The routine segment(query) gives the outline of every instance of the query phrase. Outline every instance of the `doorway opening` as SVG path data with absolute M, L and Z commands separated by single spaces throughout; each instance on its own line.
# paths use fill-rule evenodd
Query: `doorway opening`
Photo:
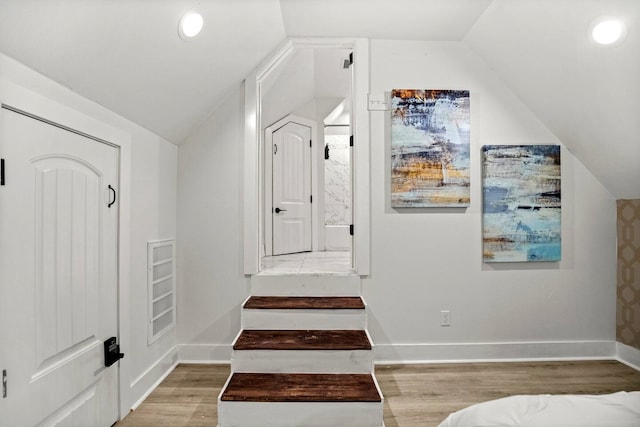
M 369 44 L 368 39 L 289 39 L 245 79 L 244 166 L 243 270 L 246 275 L 257 274 L 269 268 L 264 262 L 269 250 L 273 251 L 273 242 L 268 240 L 269 226 L 273 231 L 272 214 L 266 207 L 271 203 L 271 210 L 277 208 L 267 192 L 272 191 L 273 182 L 265 175 L 270 163 L 265 160 L 275 148 L 266 141 L 266 127 L 273 126 L 289 116 L 309 117 L 312 122 L 312 144 L 311 157 L 312 218 L 311 251 L 302 254 L 326 253 L 326 242 L 324 200 L 324 152 L 324 129 L 330 127 L 329 116 L 342 103 L 342 108 L 349 110 L 351 193 L 350 251 L 341 251 L 348 260 L 350 274 L 368 275 L 370 271 L 370 167 L 368 95 L 369 87 Z M 320 64 L 330 64 L 334 71 L 348 74 L 347 84 L 349 95 L 334 94 L 318 99 L 315 95 L 316 90 L 332 88 L 331 84 L 322 82 L 316 85 L 313 76 Z M 316 56 L 333 54 L 341 50 L 339 62 L 315 60 Z M 278 94 L 269 105 L 269 92 Z M 315 59 L 311 61 L 300 60 L 305 55 Z M 300 101 L 305 95 L 306 101 L 295 103 L 296 99 Z
M 352 133 L 351 121 L 352 87 L 351 49 L 330 47 L 303 47 L 295 49 L 263 82 L 260 100 L 261 121 L 264 125 L 260 130 L 264 140 L 263 161 L 264 179 L 264 195 L 263 199 L 264 233 L 260 270 L 263 274 L 353 273 L 353 237 L 351 233 L 353 199 L 351 164 L 352 153 L 349 144 Z

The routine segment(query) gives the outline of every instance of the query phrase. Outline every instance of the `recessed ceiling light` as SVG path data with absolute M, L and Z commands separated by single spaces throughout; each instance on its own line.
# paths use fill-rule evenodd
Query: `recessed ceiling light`
M 595 20 L 591 27 L 591 36 L 596 43 L 603 45 L 612 45 L 621 43 L 626 35 L 627 29 L 625 24 L 619 19 L 609 17 L 606 17 Z
M 178 28 L 178 32 L 180 36 L 183 40 L 187 40 L 192 38 L 199 34 L 203 28 L 204 22 L 202 15 L 196 12 L 191 11 L 182 16 L 180 20 Z

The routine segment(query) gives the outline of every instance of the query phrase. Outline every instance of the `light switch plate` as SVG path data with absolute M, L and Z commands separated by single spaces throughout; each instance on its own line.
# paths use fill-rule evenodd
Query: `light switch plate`
M 385 93 L 368 93 L 368 111 L 384 111 L 389 110 L 389 106 L 388 97 Z

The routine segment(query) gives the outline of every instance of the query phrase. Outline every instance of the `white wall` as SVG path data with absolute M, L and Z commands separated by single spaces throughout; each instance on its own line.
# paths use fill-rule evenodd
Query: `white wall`
M 369 305 L 369 328 L 375 342 L 378 361 L 529 357 L 606 357 L 615 355 L 615 305 L 616 297 L 615 200 L 569 151 L 562 149 L 563 197 L 563 257 L 560 263 L 482 264 L 481 229 L 480 146 L 486 144 L 560 143 L 501 82 L 484 62 L 462 43 L 433 43 L 373 40 L 371 46 L 371 93 L 383 93 L 395 88 L 443 88 L 471 90 L 472 111 L 472 200 L 469 209 L 427 209 L 398 212 L 389 207 L 389 112 L 371 112 L 371 170 L 372 262 L 371 275 L 363 280 L 364 295 Z M 182 359 L 228 361 L 231 343 L 240 328 L 240 303 L 248 295 L 249 281 L 242 273 L 242 241 L 243 91 L 233 92 L 222 107 L 179 150 L 179 329 L 180 355 Z M 439 311 L 445 309 L 451 310 L 451 327 L 439 327 Z
M 263 130 L 309 102 L 314 98 L 314 53 L 312 49 L 298 49 L 278 68 L 279 73 L 274 73 L 262 85 L 262 109 L 261 126 Z
M 0 54 L 0 101 L 59 122 L 107 140 L 121 144 L 121 168 L 120 219 L 121 227 L 120 262 L 120 330 L 121 350 L 126 354 L 121 363 L 121 388 L 122 396 L 121 415 L 125 414 L 175 362 L 177 353 L 175 331 L 166 335 L 151 346 L 147 346 L 146 241 L 175 237 L 176 231 L 177 163 L 177 147 L 137 125 L 63 87 L 6 56 Z
M 177 238 L 177 217 L 176 213 L 177 189 L 177 146 L 141 128 L 131 129 L 132 141 L 131 221 L 130 250 L 131 267 L 130 298 L 130 314 L 131 336 L 129 345 L 132 365 L 130 377 L 133 396 L 143 396 L 139 393 L 146 393 L 163 374 L 177 362 L 177 350 L 176 329 L 164 335 L 149 346 L 147 339 L 147 258 L 147 241 Z
M 229 361 L 231 343 L 240 330 L 240 305 L 249 293 L 249 279 L 244 277 L 242 263 L 242 198 L 244 102 L 244 91 L 237 87 L 208 121 L 179 147 L 178 198 L 178 340 L 180 344 L 180 359 L 185 360 L 208 360 Z
M 369 306 L 369 328 L 377 348 L 377 360 L 455 359 L 527 356 L 531 357 L 613 355 L 615 336 L 615 244 L 615 200 L 569 151 L 562 148 L 562 261 L 558 263 L 483 264 L 481 244 L 481 187 L 480 146 L 488 144 L 511 144 L 560 143 L 503 84 L 482 60 L 462 43 L 437 43 L 376 40 L 371 43 L 371 93 L 383 93 L 395 88 L 447 89 L 469 89 L 471 94 L 471 206 L 467 209 L 393 210 L 389 203 L 390 170 L 389 112 L 371 112 L 372 272 L 363 282 L 364 295 Z M 451 310 L 451 327 L 440 327 L 440 310 Z M 485 346 L 441 346 L 442 343 L 481 343 Z

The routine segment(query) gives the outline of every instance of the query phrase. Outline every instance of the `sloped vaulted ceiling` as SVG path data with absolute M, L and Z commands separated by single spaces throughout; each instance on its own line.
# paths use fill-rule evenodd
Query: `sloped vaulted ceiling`
M 201 1 L 179 0 L 0 0 L 0 51 L 84 96 L 137 123 L 174 143 L 179 143 L 216 108 L 233 85 L 237 84 L 270 52 L 285 38 L 279 0 L 213 0 Z M 204 16 L 205 26 L 201 34 L 192 40 L 184 41 L 178 37 L 178 21 L 183 14 L 194 8 Z
M 287 37 L 351 37 L 464 42 L 477 52 L 560 140 L 584 163 L 617 198 L 640 198 L 640 0 L 195 0 L 0 0 L 0 51 L 98 103 L 179 145 L 224 99 L 229 90 L 240 81 Z M 590 21 L 606 14 L 624 18 L 630 30 L 625 42 L 612 48 L 597 46 L 586 36 Z M 205 28 L 199 37 L 186 43 L 176 36 L 179 17 L 194 7 L 205 16 Z
M 503 80 L 562 142 L 576 155 L 616 198 L 640 198 L 640 0 L 495 0 L 466 36 L 465 40 L 500 76 Z M 624 42 L 616 46 L 608 47 L 598 45 L 590 39 L 588 32 L 591 22 L 603 16 L 614 16 L 625 21 L 630 30 Z

